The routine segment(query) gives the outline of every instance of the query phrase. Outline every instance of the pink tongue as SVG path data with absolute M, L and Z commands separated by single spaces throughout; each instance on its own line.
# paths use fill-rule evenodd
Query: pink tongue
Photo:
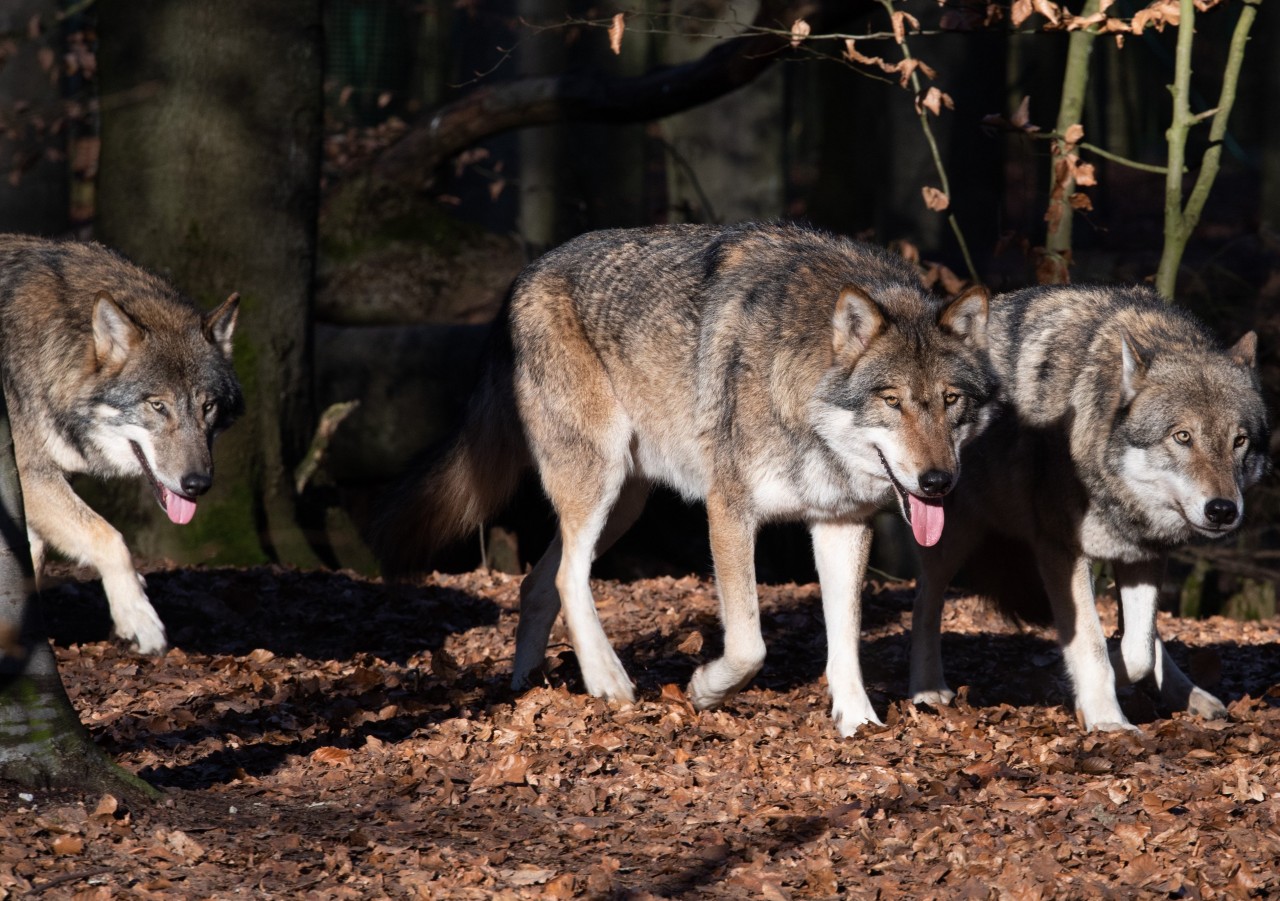
M 172 523 L 185 525 L 190 522 L 195 513 L 196 503 L 178 495 L 161 486 L 164 500 L 164 508 Z
M 912 531 L 915 539 L 920 546 L 931 547 L 940 540 L 944 524 L 944 512 L 942 500 L 923 500 L 908 494 L 910 507 Z

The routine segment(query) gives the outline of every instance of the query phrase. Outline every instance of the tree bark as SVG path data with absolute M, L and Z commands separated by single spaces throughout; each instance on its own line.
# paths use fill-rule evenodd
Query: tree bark
M 144 520 L 133 545 L 138 551 L 184 561 L 219 559 L 243 563 L 267 558 L 309 566 L 319 562 L 300 526 L 290 473 L 307 448 L 314 419 L 311 377 L 312 286 L 316 247 L 322 103 L 321 5 L 319 0 L 218 0 L 103 0 L 98 4 L 102 106 L 102 151 L 97 236 L 144 265 L 162 272 L 206 308 L 239 290 L 242 308 L 234 339 L 237 371 L 245 389 L 247 416 L 217 442 L 218 477 L 192 524 L 177 530 L 145 504 L 126 518 Z
M 57 671 L 56 660 L 46 637 L 34 584 L 21 492 L 6 409 L 0 396 L 0 779 L 33 789 L 58 788 L 89 792 L 110 792 L 137 800 L 156 797 L 156 790 L 111 762 L 93 743 L 72 706 Z

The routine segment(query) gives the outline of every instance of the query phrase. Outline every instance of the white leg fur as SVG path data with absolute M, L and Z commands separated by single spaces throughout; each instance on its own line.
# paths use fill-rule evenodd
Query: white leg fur
M 1163 559 L 1134 564 L 1116 563 L 1115 570 L 1123 614 L 1123 633 L 1118 651 L 1113 651 L 1110 658 L 1119 684 L 1135 684 L 1155 672 L 1159 641 L 1156 631 L 1156 619 L 1163 568 Z
M 828 646 L 827 678 L 832 698 L 832 715 L 839 732 L 844 737 L 853 735 L 859 726 L 867 723 L 882 724 L 871 704 L 864 685 L 859 660 L 862 582 L 871 546 L 872 530 L 869 523 L 814 523 L 810 529 L 822 596 Z
M 1115 687 L 1115 675 L 1109 659 L 1104 635 L 1094 601 L 1089 560 L 1082 555 L 1075 557 L 1064 555 L 1060 549 L 1042 546 L 1038 554 L 1043 580 L 1051 601 L 1066 665 L 1074 689 L 1076 707 L 1088 730 L 1109 731 L 1134 728 L 1120 710 Z

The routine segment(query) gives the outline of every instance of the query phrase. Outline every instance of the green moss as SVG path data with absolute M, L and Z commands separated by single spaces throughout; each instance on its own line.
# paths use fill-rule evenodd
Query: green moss
M 369 199 L 377 193 L 353 184 L 338 192 L 327 208 L 320 227 L 320 253 L 328 262 L 343 263 L 369 252 L 400 243 L 428 246 L 444 256 L 454 256 L 464 248 L 483 240 L 487 233 L 480 226 L 459 221 L 429 199 L 406 198 L 401 191 L 381 199 Z

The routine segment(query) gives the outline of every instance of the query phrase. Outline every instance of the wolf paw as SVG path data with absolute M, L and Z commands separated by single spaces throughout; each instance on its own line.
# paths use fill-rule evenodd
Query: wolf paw
M 1086 730 L 1093 732 L 1129 732 L 1138 735 L 1142 735 L 1142 730 L 1127 721 L 1122 719 L 1118 721 L 1108 721 L 1093 723 L 1086 723 Z
M 131 643 L 139 653 L 149 655 L 162 655 L 167 649 L 167 639 L 164 626 L 154 609 L 148 604 L 143 608 L 134 608 L 128 613 L 115 619 L 114 633 L 123 640 Z
M 956 697 L 956 693 L 948 688 L 944 687 L 940 689 L 919 690 L 913 693 L 912 701 L 915 706 L 926 706 L 937 708 L 949 706 Z
M 634 686 L 615 654 L 610 650 L 607 656 L 603 655 L 593 658 L 585 654 L 579 654 L 579 663 L 586 690 L 592 696 L 616 701 L 633 702 L 635 698 Z
M 763 663 L 763 654 L 758 663 L 754 661 L 746 661 L 740 664 L 734 664 L 722 658 L 700 666 L 694 673 L 687 690 L 687 696 L 696 709 L 703 710 L 718 706 L 740 691 L 759 671 Z
M 1219 699 L 1200 688 L 1196 687 L 1191 692 L 1187 705 L 1187 711 L 1193 715 L 1205 719 L 1225 719 L 1228 715 L 1227 707 Z
M 860 702 L 843 704 L 837 703 L 833 704 L 832 717 L 838 732 L 842 738 L 852 737 L 860 726 L 868 724 L 878 726 L 884 725 L 871 705 L 870 701 L 864 696 Z

